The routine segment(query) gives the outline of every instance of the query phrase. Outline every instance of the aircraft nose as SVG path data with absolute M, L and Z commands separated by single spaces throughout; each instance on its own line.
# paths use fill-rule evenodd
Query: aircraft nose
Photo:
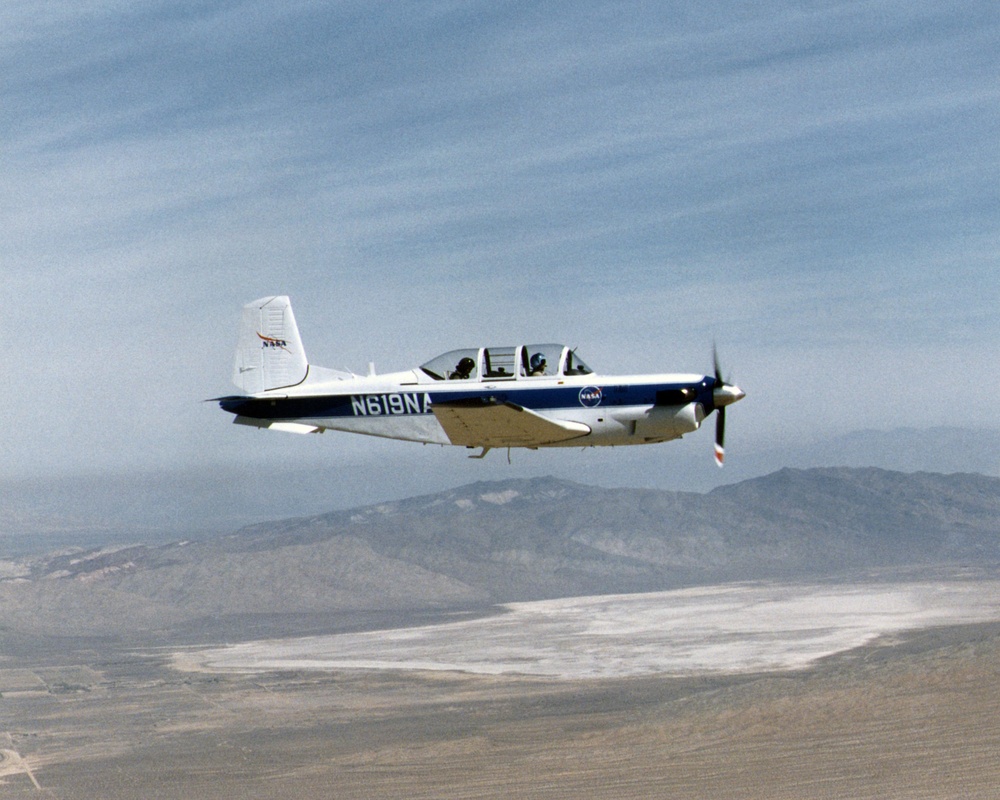
M 737 386 L 729 384 L 725 384 L 713 390 L 713 400 L 716 408 L 724 407 L 737 402 L 746 396 L 745 392 Z

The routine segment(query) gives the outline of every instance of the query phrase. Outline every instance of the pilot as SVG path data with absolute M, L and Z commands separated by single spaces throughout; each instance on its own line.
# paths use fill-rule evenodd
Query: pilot
M 545 374 L 546 360 L 542 353 L 534 353 L 529 360 L 529 376 L 537 376 Z
M 475 367 L 475 363 L 473 359 L 469 357 L 462 357 L 449 377 L 451 379 L 468 379 Z

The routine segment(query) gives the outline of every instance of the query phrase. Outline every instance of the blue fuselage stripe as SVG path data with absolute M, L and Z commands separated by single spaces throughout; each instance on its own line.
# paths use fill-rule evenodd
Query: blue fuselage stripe
M 231 413 L 255 419 L 283 420 L 430 414 L 433 403 L 439 403 L 480 399 L 486 402 L 511 402 L 536 411 L 577 410 L 584 408 L 606 408 L 660 405 L 682 405 L 696 400 L 711 409 L 714 380 L 707 378 L 697 383 L 669 383 L 631 384 L 595 383 L 590 387 L 570 386 L 526 388 L 516 386 L 435 391 L 433 387 L 403 386 L 394 391 L 273 398 L 227 397 L 219 401 L 222 408 Z

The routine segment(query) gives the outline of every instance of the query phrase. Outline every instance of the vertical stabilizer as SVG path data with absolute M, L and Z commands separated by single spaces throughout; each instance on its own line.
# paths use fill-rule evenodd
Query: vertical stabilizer
M 305 380 L 308 369 L 308 363 L 288 296 L 276 296 L 256 300 L 244 306 L 233 373 L 233 381 L 244 393 L 249 394 L 295 385 Z

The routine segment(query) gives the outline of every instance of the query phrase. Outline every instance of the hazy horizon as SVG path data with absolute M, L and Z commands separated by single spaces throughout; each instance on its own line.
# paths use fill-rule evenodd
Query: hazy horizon
M 647 489 L 704 493 L 718 486 L 738 483 L 788 467 L 873 467 L 903 472 L 972 472 L 1000 478 L 1000 432 L 962 428 L 859 432 L 799 447 L 743 454 L 718 471 L 696 438 L 652 450 L 660 469 L 649 472 L 630 452 L 641 448 L 617 449 L 620 469 L 609 473 L 603 460 L 592 459 L 593 449 L 538 458 L 540 453 L 514 451 L 510 466 L 501 452 L 488 466 L 479 461 L 457 462 L 454 469 L 419 472 L 424 448 L 412 444 L 410 461 L 396 468 L 414 472 L 406 482 L 391 484 L 383 480 L 387 470 L 377 464 L 354 463 L 347 471 L 335 458 L 311 463 L 288 462 L 278 466 L 256 463 L 163 468 L 129 473 L 101 471 L 0 479 L 5 494 L 0 511 L 4 515 L 3 548 L 7 555 L 36 550 L 35 538 L 44 550 L 47 541 L 88 546 L 105 543 L 156 542 L 213 536 L 259 522 L 349 509 L 433 494 L 482 481 L 549 477 L 602 488 Z

